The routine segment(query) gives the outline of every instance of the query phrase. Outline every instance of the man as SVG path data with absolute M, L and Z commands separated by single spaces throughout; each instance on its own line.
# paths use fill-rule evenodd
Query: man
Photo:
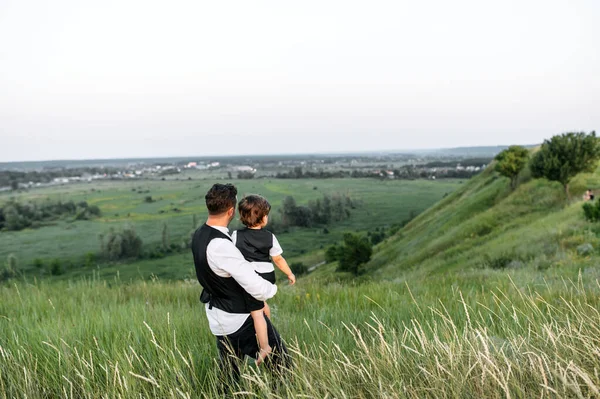
M 247 355 L 256 359 L 259 349 L 250 312 L 264 307 L 263 301 L 273 297 L 277 291 L 277 286 L 260 277 L 232 242 L 227 227 L 234 217 L 237 198 L 237 189 L 231 184 L 215 184 L 206 194 L 205 199 L 209 215 L 206 223 L 195 231 L 192 242 L 192 248 L 197 278 L 203 288 L 200 301 L 205 303 L 206 313 L 211 331 L 216 337 L 222 371 L 224 375 L 236 380 L 239 376 L 239 362 Z M 278 333 L 272 325 L 266 315 L 269 343 L 273 353 L 264 362 L 271 370 L 281 372 L 283 367 L 289 366 L 290 360 L 287 350 Z

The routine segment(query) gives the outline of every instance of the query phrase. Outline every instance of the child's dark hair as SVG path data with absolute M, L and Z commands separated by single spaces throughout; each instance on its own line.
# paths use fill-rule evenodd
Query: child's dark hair
M 259 195 L 247 195 L 238 203 L 238 209 L 240 217 L 240 221 L 247 227 L 253 227 L 259 225 L 264 217 L 270 213 L 271 206 L 265 198 Z
M 230 208 L 235 206 L 237 193 L 237 189 L 231 184 L 214 184 L 205 196 L 206 206 L 210 215 L 218 215 L 224 213 Z

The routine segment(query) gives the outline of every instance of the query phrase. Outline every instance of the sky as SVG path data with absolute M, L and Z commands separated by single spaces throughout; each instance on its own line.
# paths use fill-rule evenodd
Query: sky
M 566 131 L 600 130 L 600 0 L 512 0 L 278 1 L 177 1 L 0 0 L 0 162 L 31 160 L 376 151 L 509 144 L 534 144 Z

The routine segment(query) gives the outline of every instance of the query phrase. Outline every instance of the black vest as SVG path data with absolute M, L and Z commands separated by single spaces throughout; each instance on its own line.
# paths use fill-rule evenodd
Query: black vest
M 273 246 L 273 234 L 267 230 L 261 229 L 253 229 L 245 228 L 236 232 L 237 236 L 236 245 L 246 260 L 256 262 L 270 262 L 270 251 Z
M 213 239 L 218 238 L 226 239 L 231 241 L 230 237 L 216 229 L 204 224 L 195 231 L 192 241 L 192 248 L 197 278 L 203 289 L 200 299 L 202 303 L 210 303 L 211 307 L 215 307 L 229 313 L 249 313 L 252 311 L 262 309 L 264 305 L 262 301 L 258 301 L 251 296 L 231 277 L 221 277 L 215 274 L 210 267 L 207 260 L 207 249 L 208 245 Z

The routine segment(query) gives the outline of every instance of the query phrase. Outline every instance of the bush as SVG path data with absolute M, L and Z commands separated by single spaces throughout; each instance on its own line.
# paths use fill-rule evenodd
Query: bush
M 328 248 L 325 253 L 325 262 L 330 263 L 334 262 L 338 260 L 340 256 L 340 252 L 341 248 L 336 245 L 333 245 Z
M 54 276 L 61 275 L 64 273 L 63 268 L 59 259 L 54 259 L 50 262 L 49 266 L 49 270 L 50 274 Z
M 88 252 L 85 256 L 85 260 L 84 265 L 87 267 L 91 267 L 95 265 L 96 261 L 96 254 L 92 252 Z
M 43 269 L 44 265 L 43 259 L 37 258 L 33 260 L 33 266 L 37 269 Z
M 0 282 L 9 280 L 11 278 L 15 277 L 16 275 L 15 271 L 12 270 L 5 266 L 1 269 L 0 270 Z
M 356 276 L 360 274 L 360 266 L 366 263 L 370 260 L 372 253 L 372 245 L 366 236 L 364 237 L 349 233 L 344 235 L 344 243 L 338 253 L 339 266 L 337 270 L 351 272 Z
M 483 265 L 488 268 L 495 269 L 503 269 L 507 267 L 510 263 L 516 260 L 520 260 L 519 258 L 509 254 L 501 254 L 493 258 L 487 254 L 483 257 Z
M 303 275 L 307 273 L 308 273 L 308 267 L 301 262 L 295 262 L 290 265 L 290 267 L 294 275 L 299 276 Z
M 91 215 L 96 216 L 96 217 L 101 216 L 101 212 L 99 207 L 97 205 L 93 205 L 88 207 L 88 211 Z
M 583 204 L 582 208 L 584 213 L 584 216 L 586 220 L 592 222 L 596 222 L 600 220 L 600 201 L 595 201 L 594 203 L 590 203 L 588 202 L 584 204 Z
M 371 232 L 369 231 L 367 235 L 369 238 L 372 245 L 376 245 L 383 241 L 386 237 L 386 233 L 384 228 L 381 229 L 377 228 L 375 232 Z
M 109 259 L 114 260 L 125 258 L 139 257 L 142 249 L 142 239 L 137 235 L 133 226 L 128 226 L 118 233 L 113 229 L 110 230 L 108 234 L 105 249 L 106 254 Z

